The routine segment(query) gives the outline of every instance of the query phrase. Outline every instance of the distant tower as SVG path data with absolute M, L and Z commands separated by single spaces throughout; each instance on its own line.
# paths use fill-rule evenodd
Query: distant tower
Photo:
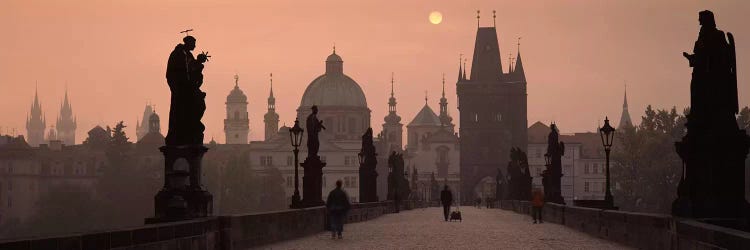
M 625 86 L 625 88 L 624 101 L 622 109 L 622 113 L 619 125 L 618 124 L 618 129 L 625 127 L 623 126 L 628 126 L 632 127 L 633 125 L 628 109 L 627 96 L 627 90 Z
M 234 88 L 227 97 L 226 103 L 226 109 L 227 115 L 224 121 L 225 141 L 226 144 L 248 144 L 249 122 L 247 108 L 247 97 L 238 86 L 238 81 L 239 77 L 235 74 L 235 86 Z
M 44 135 L 46 128 L 46 119 L 43 114 L 42 109 L 38 97 L 38 91 L 35 91 L 34 101 L 33 101 L 30 112 L 30 116 L 27 115 L 26 125 L 27 133 L 28 145 L 36 147 L 45 142 Z
M 517 147 L 523 150 L 527 150 L 527 84 L 519 51 L 513 72 L 504 73 L 500 57 L 501 53 L 495 27 L 479 27 L 477 30 L 470 74 L 463 73 L 456 85 L 458 97 L 457 101 L 460 114 L 459 128 L 460 140 L 460 150 L 461 196 L 462 200 L 472 200 L 478 196 L 477 192 L 484 185 L 489 185 L 489 180 L 494 180 L 497 174 L 497 168 L 505 169 L 505 164 L 509 163 L 509 155 L 512 147 Z
M 278 131 L 279 117 L 275 110 L 275 98 L 273 94 L 273 83 L 272 72 L 270 75 L 271 79 L 270 80 L 270 93 L 268 99 L 267 108 L 267 112 L 264 116 L 265 131 L 265 135 L 264 139 L 267 141 L 275 135 L 276 135 Z
M 401 121 L 401 117 L 397 113 L 396 105 L 397 105 L 396 99 L 394 95 L 394 80 L 392 74 L 391 85 L 391 95 L 388 103 L 389 109 L 389 113 L 384 119 L 385 123 L 383 125 L 383 134 L 386 138 L 388 145 L 388 151 L 399 151 L 403 149 L 403 124 L 399 122 Z
M 75 145 L 75 132 L 77 125 L 76 119 L 73 115 L 71 106 L 68 97 L 68 93 L 66 88 L 64 100 L 61 106 L 60 113 L 56 123 L 57 135 L 58 140 L 62 141 L 63 144 L 70 145 Z
M 452 118 L 448 113 L 447 103 L 447 99 L 445 96 L 445 77 L 443 74 L 442 85 L 442 96 L 440 99 L 440 113 L 439 118 L 441 122 L 441 125 L 449 129 L 449 131 L 453 132 L 454 130 L 454 125 L 452 122 Z
M 137 141 L 140 141 L 149 131 L 149 122 L 150 116 L 154 113 L 153 106 L 149 104 L 148 103 L 145 107 L 142 118 L 139 122 L 137 119 L 136 125 L 136 129 Z
M 159 133 L 160 135 L 160 119 L 158 115 L 154 110 L 149 117 L 148 122 L 148 133 Z

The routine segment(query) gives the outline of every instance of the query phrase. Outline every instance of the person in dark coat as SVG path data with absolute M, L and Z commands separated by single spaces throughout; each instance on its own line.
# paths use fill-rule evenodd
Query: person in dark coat
M 441 200 L 443 207 L 444 217 L 445 221 L 448 221 L 450 212 L 450 206 L 452 205 L 453 201 L 453 197 L 451 192 L 449 189 L 448 185 L 444 185 L 444 190 L 441 191 Z
M 344 220 L 350 208 L 350 203 L 349 198 L 347 194 L 342 188 L 342 181 L 337 179 L 336 184 L 336 188 L 330 192 L 327 198 L 326 207 L 328 211 L 330 222 L 330 226 L 332 234 L 332 238 L 336 238 L 337 235 L 339 239 L 342 239 L 342 235 Z

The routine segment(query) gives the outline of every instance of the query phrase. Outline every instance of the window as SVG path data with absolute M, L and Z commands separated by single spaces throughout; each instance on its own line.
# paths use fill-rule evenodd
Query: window
M 9 180 L 8 183 L 8 191 L 12 191 L 13 189 L 12 181 Z
M 272 166 L 273 164 L 273 160 L 272 156 L 260 156 L 260 165 L 263 166 Z
M 584 185 L 584 191 L 586 192 L 590 192 L 590 184 L 589 182 L 585 182 Z
M 344 180 L 344 186 L 345 188 L 349 188 L 350 186 L 350 177 L 345 177 Z
M 599 164 L 595 163 L 593 165 L 593 174 L 598 174 L 598 165 Z
M 498 113 L 497 113 L 495 117 L 495 120 L 498 122 L 502 121 L 502 114 Z
M 349 128 L 349 132 L 353 132 L 357 131 L 356 128 L 356 120 L 353 118 L 349 118 L 348 121 Z
M 589 174 L 590 173 L 589 164 L 587 163 L 585 163 L 584 172 L 585 174 Z
M 358 187 L 357 184 L 357 177 L 351 177 L 350 187 L 354 188 Z
M 239 120 L 239 112 L 237 111 L 235 111 L 234 115 L 234 119 L 237 120 Z
M 7 202 L 7 207 L 10 207 L 8 208 L 12 207 L 12 198 L 10 197 L 8 197 Z
M 293 166 L 293 156 L 288 156 L 287 159 L 287 166 Z
M 478 115 L 476 112 L 474 115 L 474 122 L 478 122 L 479 118 L 478 120 Z

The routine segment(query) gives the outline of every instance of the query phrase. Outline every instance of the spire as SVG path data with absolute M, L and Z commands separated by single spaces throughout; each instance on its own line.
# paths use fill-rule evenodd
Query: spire
M 467 59 L 464 59 L 463 70 L 463 80 L 467 80 L 466 67 L 466 63 Z
M 451 126 L 451 132 L 452 130 L 452 118 L 448 115 L 447 104 L 447 99 L 445 96 L 445 74 L 443 74 L 442 83 L 442 95 L 440 99 L 439 105 L 440 107 L 440 113 L 439 118 L 442 126 Z
M 236 73 L 234 76 L 235 84 L 235 88 L 238 88 L 238 83 L 239 77 Z
M 443 72 L 442 79 L 442 99 L 445 99 L 445 75 Z
M 273 75 L 274 74 L 270 73 L 270 91 L 267 103 L 268 105 L 267 107 L 269 111 L 274 110 L 275 110 L 275 98 L 273 94 Z
M 520 41 L 521 37 L 518 37 L 517 48 L 517 54 L 515 64 L 515 68 L 513 72 L 516 76 L 518 80 L 525 82 L 526 82 L 525 74 L 522 63 L 520 52 Z
M 395 96 L 394 87 L 394 82 L 395 82 L 394 78 L 394 74 L 392 71 L 391 82 L 391 95 L 389 99 L 388 106 L 389 104 L 389 117 L 391 113 L 395 115 L 396 111 L 396 104 L 397 104 Z
M 632 128 L 633 124 L 631 118 L 629 114 L 627 100 L 627 86 L 625 83 L 624 100 L 622 110 L 621 118 L 619 123 L 618 125 L 618 129 L 623 127 L 626 126 L 631 126 Z
M 463 55 L 461 52 L 459 59 L 459 64 L 458 77 L 458 81 L 460 81 L 465 78 L 464 77 L 462 71 L 462 59 L 463 61 L 462 56 Z
M 394 97 L 394 72 L 392 72 L 391 83 L 391 97 Z
M 509 53 L 508 60 L 509 60 L 508 65 L 509 66 L 508 71 L 509 74 L 512 73 L 512 55 L 513 54 Z

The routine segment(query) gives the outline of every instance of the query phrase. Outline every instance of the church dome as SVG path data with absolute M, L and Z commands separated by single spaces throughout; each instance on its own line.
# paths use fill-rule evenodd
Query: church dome
M 314 105 L 321 106 L 342 106 L 367 108 L 366 98 L 360 86 L 351 78 L 343 73 L 343 62 L 340 57 L 335 52 L 327 57 L 326 66 L 326 73 L 318 77 L 311 82 L 306 89 L 302 98 L 300 107 L 309 107 Z
M 247 98 L 243 91 L 237 86 L 239 85 L 235 85 L 235 86 L 227 97 L 227 103 L 245 103 L 247 102 Z

